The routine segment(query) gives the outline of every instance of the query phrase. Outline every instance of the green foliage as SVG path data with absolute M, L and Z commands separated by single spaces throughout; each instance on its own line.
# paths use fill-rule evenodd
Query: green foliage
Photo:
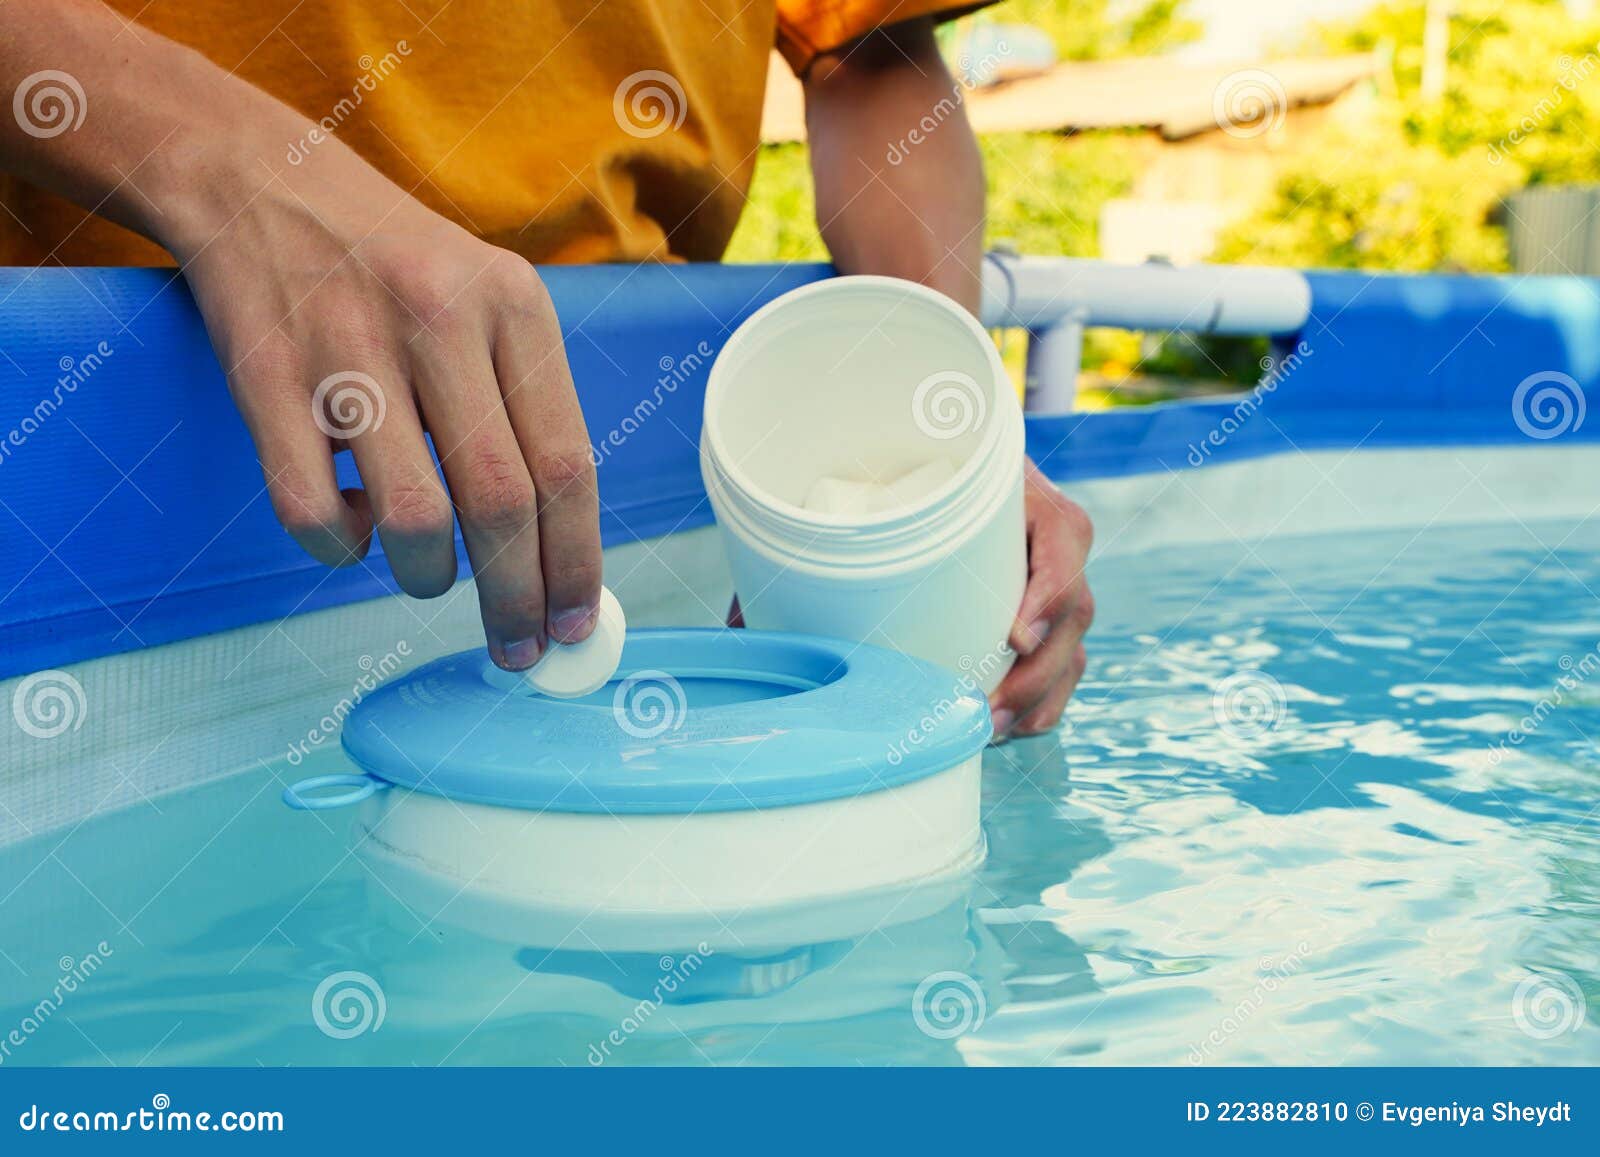
M 1265 336 L 1204 335 L 1185 333 L 1165 334 L 1154 353 L 1137 364 L 1142 374 L 1179 376 L 1183 378 L 1231 380 L 1241 384 L 1253 384 L 1261 378 L 1263 358 L 1270 352 L 1272 342 Z
M 1445 92 L 1436 104 L 1421 100 L 1424 5 L 1413 1 L 1384 3 L 1356 22 L 1318 27 L 1313 44 L 1329 51 L 1383 51 L 1392 55 L 1401 123 L 1409 141 L 1436 146 L 1449 155 L 1487 151 L 1501 163 L 1514 162 L 1532 183 L 1600 180 L 1600 19 L 1575 17 L 1561 0 L 1456 0 L 1451 9 Z
M 1200 23 L 1185 16 L 1186 0 L 1149 0 L 1132 6 L 1112 0 L 1008 0 L 984 11 L 984 17 L 999 22 L 1029 24 L 1050 34 L 1062 59 L 1085 60 L 1151 54 L 1199 39 L 1203 29 Z
M 1021 252 L 1038 255 L 1091 256 L 1098 254 L 1097 223 L 1104 202 L 1129 191 L 1135 171 L 1135 140 L 1126 134 L 1106 133 L 1068 137 L 1049 133 L 1011 133 L 989 135 L 980 140 L 987 180 L 988 246 L 1004 245 Z
M 1507 259 L 1504 231 L 1488 219 L 1500 198 L 1527 183 L 1598 181 L 1600 173 L 1600 20 L 1576 18 L 1560 0 L 1456 0 L 1450 15 L 1445 88 L 1438 101 L 1425 101 L 1421 92 L 1425 6 L 1420 0 L 1391 0 L 1350 21 L 1317 27 L 1309 49 L 1324 52 L 1383 52 L 1393 61 L 1394 89 L 1373 124 L 1329 135 L 1316 155 L 1288 164 L 1259 214 L 1231 230 L 1218 250 L 1218 259 L 1298 265 L 1484 271 L 1503 270 Z
M 1225 233 L 1213 257 L 1220 261 L 1300 267 L 1339 267 L 1413 271 L 1445 270 L 1492 271 L 1505 269 L 1507 258 L 1504 232 L 1488 223 L 1497 201 L 1521 182 L 1512 166 L 1492 164 L 1484 153 L 1449 154 L 1428 142 L 1411 143 L 1396 125 L 1370 125 L 1358 132 L 1331 131 L 1315 153 L 1287 164 L 1263 208 Z
M 1204 25 L 1199 21 L 1188 17 L 1183 13 L 1188 0 L 1153 0 L 1130 17 L 1127 24 L 1128 33 L 1124 43 L 1127 55 L 1151 55 L 1167 51 L 1179 45 L 1198 41 L 1204 33 Z
M 807 148 L 802 142 L 761 146 L 745 208 L 723 259 L 730 262 L 791 262 L 828 260 L 817 226 Z
M 1129 189 L 1134 171 L 1132 139 L 1119 133 L 1069 137 L 1053 134 L 1010 133 L 986 136 L 980 140 L 988 183 L 988 245 L 1007 245 L 1022 252 L 1045 255 L 1092 255 L 1097 252 L 1096 225 L 1102 204 Z M 802 144 L 782 144 L 762 148 L 746 209 L 725 258 L 735 262 L 827 260 L 826 251 L 817 232 L 806 147 Z

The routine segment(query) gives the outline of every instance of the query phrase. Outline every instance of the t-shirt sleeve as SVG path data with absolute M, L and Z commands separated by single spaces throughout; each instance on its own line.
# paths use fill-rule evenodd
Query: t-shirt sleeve
M 921 17 L 932 16 L 939 21 L 951 19 L 983 7 L 995 0 L 778 0 L 776 46 L 796 75 L 802 75 L 818 54 L 834 50 L 875 29 Z

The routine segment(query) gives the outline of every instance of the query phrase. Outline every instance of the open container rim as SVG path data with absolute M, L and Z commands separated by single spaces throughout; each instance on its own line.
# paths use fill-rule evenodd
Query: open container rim
M 997 349 L 978 319 L 946 295 L 916 282 L 878 275 L 846 275 L 801 286 L 767 303 L 744 321 L 724 345 L 708 375 L 704 406 L 703 436 L 715 467 L 740 493 L 755 495 L 782 519 L 822 528 L 856 532 L 890 528 L 898 524 L 915 523 L 919 516 L 941 508 L 950 495 L 971 486 L 1005 432 L 1005 421 L 997 414 L 984 424 L 978 444 L 950 479 L 911 504 L 862 516 L 817 513 L 781 498 L 756 483 L 730 453 L 716 419 L 717 408 L 731 388 L 729 379 L 759 352 L 770 322 L 787 312 L 810 305 L 816 297 L 892 300 L 899 305 L 911 300 L 948 318 L 976 343 L 988 368 L 992 403 L 1002 393 L 1015 404 L 1015 397 Z

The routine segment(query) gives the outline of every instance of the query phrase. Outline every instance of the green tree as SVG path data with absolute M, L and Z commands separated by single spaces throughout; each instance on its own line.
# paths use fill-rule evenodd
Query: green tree
M 1497 163 L 1515 162 L 1531 183 L 1600 180 L 1600 19 L 1579 17 L 1561 0 L 1455 0 L 1450 12 L 1445 92 L 1440 100 L 1430 103 L 1421 97 L 1423 3 L 1384 3 L 1357 20 L 1320 26 L 1314 33 L 1314 45 L 1328 51 L 1382 51 L 1392 57 L 1399 120 L 1408 140 L 1437 147 L 1449 156 L 1484 151 Z
M 1267 199 L 1254 215 L 1227 230 L 1213 255 L 1219 261 L 1299 267 L 1339 267 L 1410 271 L 1494 271 L 1506 268 L 1505 232 L 1489 222 L 1499 198 L 1520 184 L 1520 174 L 1512 165 L 1494 165 L 1482 151 L 1452 156 L 1430 141 L 1413 141 L 1391 118 L 1355 131 L 1332 130 L 1315 151 L 1286 165 Z
M 1218 259 L 1292 265 L 1495 271 L 1506 266 L 1505 231 L 1490 218 L 1502 197 L 1525 184 L 1600 181 L 1600 20 L 1577 16 L 1560 0 L 1456 0 L 1450 14 L 1445 88 L 1437 101 L 1422 97 L 1424 5 L 1420 0 L 1383 3 L 1352 20 L 1318 26 L 1310 37 L 1313 52 L 1381 52 L 1392 62 L 1394 85 L 1378 114 L 1365 126 L 1331 133 L 1314 154 L 1287 164 L 1259 213 L 1230 230 L 1217 250 Z

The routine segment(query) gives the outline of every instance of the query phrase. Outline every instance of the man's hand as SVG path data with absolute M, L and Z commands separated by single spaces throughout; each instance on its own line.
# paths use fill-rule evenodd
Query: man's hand
M 1086 653 L 1082 640 L 1093 619 L 1094 603 L 1083 571 L 1093 537 L 1090 521 L 1083 509 L 1066 498 L 1030 461 L 1026 466 L 1024 498 L 1029 556 L 1029 578 L 1009 642 L 1020 658 L 990 698 L 996 740 L 1048 731 L 1057 724 L 1086 667 Z
M 447 591 L 455 577 L 453 514 L 459 518 L 473 568 L 491 657 L 502 667 L 518 670 L 532 666 L 548 642 L 585 639 L 596 621 L 602 567 L 595 472 L 555 313 L 539 277 L 522 258 L 482 242 L 430 211 L 331 141 L 301 168 L 262 180 L 256 192 L 222 202 L 245 206 L 218 228 L 197 230 L 170 244 L 181 260 L 242 414 L 254 438 L 275 513 L 309 555 L 334 567 L 363 557 L 375 529 L 401 589 L 424 599 Z M 331 453 L 349 447 L 367 490 L 339 492 Z M 423 440 L 429 432 L 450 488 L 448 497 Z
M 476 239 L 417 201 L 303 116 L 181 46 L 146 30 L 124 37 L 124 22 L 94 0 L 8 0 L 0 53 L 0 90 L 8 92 L 38 70 L 67 68 L 94 99 L 94 112 L 73 132 L 45 137 L 0 118 L 0 167 L 156 239 L 177 258 L 203 315 L 237 404 L 252 434 L 276 514 L 310 555 L 332 566 L 360 561 L 376 530 L 401 588 L 423 598 L 446 590 L 455 578 L 452 515 L 459 517 L 475 576 L 491 656 L 504 668 L 527 669 L 549 642 L 585 639 L 597 619 L 601 565 L 595 473 L 556 318 L 540 279 L 524 260 Z M 332 454 L 351 449 L 367 490 L 338 490 Z M 448 498 L 427 449 L 423 432 L 430 433 L 451 491 Z M 288 147 L 298 141 L 303 159 L 291 164 Z

